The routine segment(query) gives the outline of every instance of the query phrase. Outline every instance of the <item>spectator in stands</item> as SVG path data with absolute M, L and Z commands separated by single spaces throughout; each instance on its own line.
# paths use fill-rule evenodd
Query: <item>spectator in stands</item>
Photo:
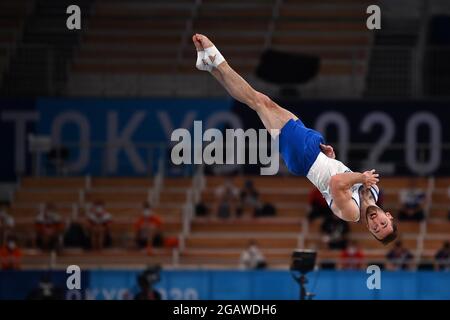
M 253 212 L 253 216 L 258 216 L 261 209 L 261 204 L 259 200 L 259 194 L 251 180 L 247 180 L 244 185 L 240 193 L 239 201 L 239 207 L 237 213 L 238 216 L 242 216 L 247 210 L 251 210 Z
M 207 217 L 209 214 L 209 210 L 206 204 L 201 200 L 201 201 L 196 204 L 195 207 L 195 213 L 196 217 Z
M 342 250 L 346 248 L 347 244 L 347 236 L 349 232 L 349 227 L 347 222 L 338 218 L 333 214 L 331 214 L 325 218 L 321 226 L 321 230 L 324 236 L 323 239 L 326 244 L 327 244 L 329 249 L 336 250 Z
M 45 250 L 55 250 L 59 249 L 60 243 L 60 238 L 64 229 L 64 225 L 59 214 L 56 210 L 55 206 L 51 203 L 46 203 L 36 218 L 36 244 L 40 249 Z
M 215 192 L 217 204 L 216 205 L 217 210 L 216 210 L 218 218 L 229 218 L 232 214 L 236 213 L 236 206 L 235 206 L 239 194 L 239 190 L 235 187 L 231 179 L 227 178 L 222 186 L 218 186 Z
M 425 217 L 424 210 L 425 196 L 425 192 L 421 189 L 417 187 L 416 181 L 415 177 L 410 179 L 409 187 L 400 191 L 400 196 L 401 208 L 398 215 L 398 219 L 401 221 L 422 221 Z
M 450 201 L 450 186 L 448 189 L 448 197 L 449 199 L 448 200 Z M 450 208 L 448 212 L 448 217 L 447 217 L 450 222 Z
M 240 216 L 248 209 L 252 210 L 254 217 L 271 217 L 276 215 L 276 208 L 270 203 L 262 203 L 259 198 L 259 193 L 254 186 L 253 182 L 251 180 L 247 180 L 245 183 L 243 188 L 240 193 L 239 201 L 239 206 L 237 211 L 237 215 Z
M 255 217 L 271 217 L 276 216 L 277 212 L 276 213 L 276 208 L 270 203 L 265 203 L 261 208 L 261 209 L 256 211 L 256 213 Z
M 20 269 L 20 262 L 22 254 L 20 248 L 18 248 L 16 240 L 14 236 L 8 236 L 4 245 L 0 247 L 0 262 L 2 270 L 16 270 Z
M 87 216 L 88 220 L 88 226 L 89 234 L 91 245 L 91 249 L 96 250 L 101 250 L 105 247 L 111 246 L 112 240 L 110 230 L 110 226 L 112 222 L 112 217 L 110 213 L 105 210 L 103 201 L 96 201 L 94 205 L 92 210 L 89 211 Z
M 435 269 L 439 271 L 450 271 L 450 243 L 449 241 L 445 241 L 440 249 L 436 252 L 435 257 Z
M 68 225 L 69 225 L 64 235 L 64 246 L 68 248 L 82 248 L 84 249 L 89 248 L 89 240 L 88 235 L 86 229 L 86 223 L 84 217 L 81 213 L 77 212 L 72 216 Z
M 137 246 L 141 248 L 162 247 L 164 243 L 163 242 L 163 237 L 161 228 L 162 224 L 162 220 L 159 216 L 155 214 L 150 204 L 146 202 L 143 205 L 142 215 L 138 218 L 135 224 L 136 240 Z
M 309 200 L 308 200 L 310 207 L 310 211 L 308 215 L 308 220 L 311 222 L 318 218 L 325 218 L 333 214 L 326 201 L 323 197 L 320 191 L 316 188 L 315 188 L 310 191 L 309 196 Z
M 341 260 L 341 269 L 352 270 L 358 270 L 363 268 L 364 260 L 365 257 L 363 252 L 359 247 L 356 241 L 355 240 L 351 240 L 346 248 L 342 251 L 340 256 Z
M 11 233 L 14 227 L 14 218 L 10 215 L 8 214 L 6 205 L 5 207 L 3 204 L 0 208 L 0 246 L 2 246 L 5 242 L 6 244 L 6 240 Z
M 240 265 L 242 269 L 249 270 L 266 269 L 267 265 L 265 258 L 258 246 L 256 241 L 250 239 L 248 246 L 248 248 L 244 250 L 241 254 L 240 261 Z
M 389 263 L 388 264 L 388 268 L 394 270 L 406 270 L 410 269 L 413 258 L 412 254 L 407 248 L 403 247 L 402 242 L 398 240 L 395 244 L 394 248 L 390 251 L 388 253 L 386 257 Z

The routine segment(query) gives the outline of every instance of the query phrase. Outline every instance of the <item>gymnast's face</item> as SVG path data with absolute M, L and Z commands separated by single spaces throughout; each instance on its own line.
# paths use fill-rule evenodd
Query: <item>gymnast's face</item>
M 370 232 L 379 240 L 383 239 L 390 234 L 394 232 L 393 223 L 393 219 L 392 215 L 388 212 L 383 211 L 382 209 L 376 206 L 369 206 L 366 211 L 366 216 L 367 226 Z

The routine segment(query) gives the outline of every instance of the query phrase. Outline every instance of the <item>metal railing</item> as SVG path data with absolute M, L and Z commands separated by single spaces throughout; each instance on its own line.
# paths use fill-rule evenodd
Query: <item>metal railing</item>
M 16 96 L 31 95 L 55 96 L 63 94 L 65 90 L 67 72 L 69 68 L 64 56 L 70 54 L 70 49 L 64 52 L 46 44 L 39 45 L 35 44 L 29 45 L 22 44 L 15 48 L 8 46 L 7 48 L 10 53 L 8 58 L 7 67 L 2 71 L 1 78 L 3 81 L 7 75 L 9 80 L 13 82 L 9 83 L 0 83 L 0 85 L 3 89 L 3 94 Z M 14 60 L 11 59 L 14 54 L 20 57 Z
M 183 203 L 182 229 L 179 235 L 180 246 L 176 249 L 172 250 L 172 255 L 169 262 L 174 268 L 181 264 L 185 265 L 180 260 L 180 255 L 185 249 L 185 241 L 190 233 L 190 227 L 194 217 L 193 206 L 200 195 L 204 187 L 204 179 L 201 166 L 200 166 L 192 180 L 192 186 L 186 191 L 188 195 L 184 204 Z M 414 257 L 408 262 L 414 270 L 420 263 L 429 262 L 424 254 L 424 245 L 427 229 L 426 227 L 427 221 L 423 221 L 417 235 L 413 234 L 402 234 L 403 239 L 416 239 L 416 248 L 412 252 Z M 305 218 L 302 223 L 304 224 L 303 232 L 298 235 L 298 246 L 304 247 L 305 243 L 305 237 L 309 232 L 309 224 Z M 75 215 L 79 206 L 84 207 L 88 211 L 90 203 L 85 202 L 81 194 L 85 191 L 80 189 L 80 199 L 78 204 L 72 204 L 72 211 Z M 154 184 L 151 189 L 154 194 L 156 188 L 161 187 L 162 182 L 155 179 Z M 338 264 L 342 262 L 340 258 L 334 259 L 326 259 L 321 262 L 325 263 L 331 262 Z M 435 185 L 432 182 L 433 178 L 430 178 L 427 193 L 430 194 Z M 351 239 L 364 239 L 368 236 L 360 234 L 354 234 Z M 90 189 L 90 177 L 86 175 L 86 181 L 85 185 L 86 189 Z M 122 239 L 123 244 L 128 243 L 130 239 L 126 238 Z M 445 240 L 446 236 L 438 235 L 439 239 Z M 384 258 L 379 261 L 383 263 L 388 261 Z M 286 264 L 285 260 L 279 262 Z M 313 238 L 319 241 L 320 238 Z M 310 235 L 308 239 L 313 239 Z M 125 245 L 124 249 L 129 248 Z M 365 260 L 371 260 L 370 257 Z M 213 263 L 219 263 L 218 260 Z M 429 211 L 428 205 L 426 210 Z M 53 259 L 57 259 L 56 255 Z
M 227 93 L 205 73 L 196 72 L 193 60 L 192 62 L 192 73 L 186 74 L 179 70 L 175 72 L 168 71 L 166 75 L 140 72 L 116 74 L 86 71 L 80 74 L 70 73 L 70 64 L 65 63 L 60 52 L 51 46 L 41 45 L 29 45 L 21 47 L 22 61 L 20 66 L 8 65 L 21 69 L 19 73 L 15 72 L 14 76 L 20 78 L 19 88 L 21 92 L 34 92 L 38 86 L 41 92 L 47 95 L 62 95 L 129 96 L 223 96 Z M 320 76 L 310 83 L 301 87 L 305 97 L 318 98 L 338 96 L 343 97 L 355 97 L 355 94 L 361 96 L 364 89 L 364 79 L 368 76 L 367 89 L 373 88 L 374 96 L 398 96 L 411 97 L 420 96 L 422 82 L 431 87 L 444 85 L 448 81 L 448 75 L 436 73 L 443 56 L 450 54 L 450 49 L 440 48 L 427 48 L 425 52 L 426 65 L 430 71 L 425 80 L 423 78 L 424 74 L 418 48 L 376 46 L 370 54 L 373 59 L 378 59 L 378 68 L 369 70 L 370 62 L 367 57 L 367 49 L 355 48 L 333 48 L 333 52 L 346 56 L 337 60 L 327 59 L 324 65 L 349 66 L 349 73 L 336 76 Z M 136 63 L 135 58 L 115 60 L 97 57 L 94 62 L 100 65 L 107 62 L 123 66 Z M 278 90 L 251 75 L 249 81 L 257 87 L 265 91 Z M 325 47 L 310 47 L 296 48 L 292 46 L 283 49 L 313 53 L 330 49 Z M 150 58 L 141 60 L 142 63 L 168 63 L 164 60 Z M 121 48 L 121 52 L 134 52 L 145 49 L 139 46 L 138 48 Z M 229 61 L 233 65 L 239 66 L 242 61 Z M 65 74 L 69 75 L 66 83 Z M 375 79 L 372 83 L 370 77 Z M 254 57 L 255 61 L 260 57 Z M 430 95 L 425 92 L 424 96 Z
M 69 86 L 54 67 L 61 55 L 50 46 L 29 46 L 29 55 L 30 67 L 36 54 L 45 55 L 44 70 L 41 62 L 39 72 L 29 71 L 21 77 L 22 92 L 33 91 L 38 85 L 46 95 L 74 95 L 117 96 L 118 92 L 125 96 L 135 95 L 142 96 L 156 95 L 163 96 L 222 96 L 226 94 L 224 90 L 214 83 L 207 75 L 195 73 L 194 61 L 192 61 L 193 74 L 186 75 L 179 69 L 184 62 L 183 54 L 189 43 L 189 33 L 197 17 L 197 12 L 203 5 L 202 0 L 197 0 L 192 8 L 191 13 L 187 18 L 185 30 L 182 30 L 182 39 L 178 46 L 177 65 L 174 72 L 168 70 L 167 75 L 154 75 L 146 73 L 120 74 L 114 76 L 109 73 L 87 72 L 79 77 L 72 73 L 69 77 Z M 372 50 L 385 53 L 385 57 L 380 61 L 386 68 L 380 71 L 375 70 L 375 77 L 380 76 L 384 79 L 374 83 L 374 96 L 387 96 L 421 97 L 423 91 L 423 45 L 418 45 L 417 48 L 405 48 L 377 47 Z M 303 87 L 304 97 L 318 98 L 327 97 L 359 97 L 364 90 L 355 90 L 356 86 L 361 84 L 368 73 L 366 61 L 361 58 L 361 48 L 350 49 L 344 46 L 336 50 L 344 50 L 353 56 L 345 61 L 331 59 L 331 63 L 338 66 L 343 63 L 352 65 L 349 73 L 334 77 L 330 80 L 320 78 Z M 403 19 L 416 19 L 422 44 L 426 28 L 422 28 L 428 21 L 424 15 L 428 16 L 435 13 L 450 12 L 450 3 L 444 0 L 409 0 L 389 1 L 380 1 L 384 16 Z M 281 32 L 274 29 L 274 22 L 277 18 L 277 12 L 283 4 L 283 0 L 275 0 L 272 6 L 272 15 L 269 22 L 268 30 L 261 30 L 266 33 L 265 44 L 269 45 L 274 32 Z M 123 66 L 129 63 L 136 63 L 135 58 L 113 61 L 102 56 L 94 61 L 99 64 L 106 62 Z M 432 86 L 448 82 L 448 75 L 431 75 L 426 80 Z M 127 47 L 119 48 L 123 51 L 156 50 L 153 46 L 138 46 L 137 48 Z M 274 90 L 271 86 L 255 79 L 257 85 L 268 90 Z M 298 50 L 307 51 L 321 49 L 307 46 L 299 46 Z M 447 49 L 430 49 L 443 54 L 449 54 Z M 161 33 L 161 30 L 142 30 L 143 33 Z M 149 58 L 153 64 L 168 62 Z M 433 96 L 432 92 L 425 92 L 424 97 Z M 405 63 L 405 57 L 409 57 L 411 64 Z M 87 91 L 83 89 L 83 85 L 91 88 Z M 70 63 L 68 63 L 65 71 L 70 70 Z M 289 45 L 293 51 L 295 46 Z M 331 49 L 324 46 L 323 50 Z M 131 85 L 131 90 L 125 88 Z M 450 96 L 450 93 L 440 95 Z M 301 4 L 302 7 L 310 4 Z M 386 87 L 392 88 L 387 91 Z
M 348 68 L 348 73 L 332 74 L 322 74 L 308 84 L 298 87 L 305 97 L 312 98 L 349 97 L 353 98 L 362 96 L 365 90 L 373 97 L 403 97 L 407 98 L 432 97 L 436 95 L 432 89 L 436 87 L 443 87 L 448 84 L 449 76 L 439 72 L 439 66 L 447 62 L 440 57 L 450 54 L 450 49 L 442 48 L 427 48 L 423 54 L 416 48 L 384 46 L 377 46 L 370 53 L 372 61 L 362 57 L 362 48 L 338 48 L 332 50 L 347 55 L 346 59 L 328 59 L 324 61 L 324 66 Z M 88 72 L 77 74 L 70 74 L 65 93 L 71 95 L 115 96 L 119 95 L 130 96 L 200 96 L 204 97 L 213 96 L 226 96 L 226 91 L 208 75 L 195 70 L 195 61 L 192 61 L 192 73 L 187 74 L 180 71 L 163 74 L 141 73 L 137 72 L 112 75 L 111 73 Z M 250 83 L 259 89 L 272 95 L 278 93 L 278 88 L 259 79 L 252 75 L 246 75 Z M 135 64 L 135 59 L 123 59 L 115 61 L 110 59 L 107 62 L 125 66 L 130 63 Z M 324 51 L 328 48 L 302 48 L 304 52 Z M 450 92 L 441 89 L 438 96 L 450 96 Z M 230 61 L 231 65 L 239 67 L 240 61 Z M 148 59 L 153 65 L 160 60 Z M 164 60 L 159 61 L 163 64 L 168 62 Z M 105 63 L 99 59 L 96 63 Z M 124 49 L 124 51 L 131 51 L 134 49 Z
M 139 159 L 132 157 L 117 154 L 117 150 L 122 150 L 123 146 L 96 141 L 81 145 L 73 142 L 64 142 L 53 146 L 47 151 L 38 150 L 32 153 L 32 176 L 67 176 L 93 174 L 99 176 L 113 176 L 117 175 L 140 176 L 155 176 L 161 178 L 165 176 L 191 176 L 198 175 L 200 170 L 206 170 L 220 174 L 233 173 L 247 173 L 251 166 L 246 164 L 214 164 L 210 165 L 189 163 L 177 165 L 172 162 L 171 155 L 172 145 L 161 142 L 156 143 L 136 142 L 132 145 Z M 444 160 L 450 157 L 450 143 L 443 141 L 440 146 L 433 146 L 428 143 L 416 143 L 413 147 L 402 143 L 393 143 L 385 147 L 377 159 L 373 158 L 371 152 L 373 145 L 365 143 L 353 143 L 344 147 L 338 142 L 329 141 L 334 147 L 338 159 L 354 170 L 366 170 L 372 167 L 385 176 L 396 175 L 403 175 L 409 173 L 419 176 L 430 176 L 437 170 L 444 172 L 450 172 L 450 163 Z M 440 153 L 440 158 L 438 162 L 433 164 L 433 168 L 423 166 L 429 159 L 429 155 L 432 148 Z M 250 149 L 258 153 L 257 146 L 245 145 L 245 157 L 248 163 L 248 156 Z M 279 175 L 289 174 L 280 157 Z M 407 155 L 407 150 L 412 147 L 416 150 L 416 156 L 411 160 Z M 256 166 L 263 166 L 257 162 Z M 199 176 L 199 187 L 201 180 Z

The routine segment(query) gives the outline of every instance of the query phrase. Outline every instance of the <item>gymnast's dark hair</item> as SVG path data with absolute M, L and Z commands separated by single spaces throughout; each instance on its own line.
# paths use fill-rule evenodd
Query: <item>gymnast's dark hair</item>
M 388 235 L 382 239 L 377 239 L 381 242 L 386 246 L 387 245 L 394 241 L 397 237 L 397 226 L 393 221 L 392 224 L 393 232 Z

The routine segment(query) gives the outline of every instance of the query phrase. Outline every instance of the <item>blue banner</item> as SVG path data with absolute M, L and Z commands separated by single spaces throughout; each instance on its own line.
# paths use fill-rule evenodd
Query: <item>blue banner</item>
M 41 99 L 35 100 L 0 100 L 1 120 L 0 130 L 5 156 L 0 159 L 2 180 L 14 180 L 17 174 L 29 173 L 31 168 L 30 155 L 26 141 L 27 135 L 36 129 L 37 133 L 50 137 L 54 147 L 62 147 L 64 173 L 75 175 L 154 175 L 161 158 L 169 170 L 165 172 L 172 175 L 187 173 L 184 167 L 172 165 L 170 161 L 171 135 L 175 129 L 186 128 L 192 132 L 195 120 L 202 120 L 203 130 L 210 128 L 263 128 L 262 122 L 253 110 L 229 99 L 94 99 L 90 98 L 70 99 Z M 375 100 L 325 101 L 292 100 L 277 102 L 301 118 L 307 126 L 322 132 L 328 142 L 333 144 L 338 154 L 339 159 L 355 170 L 375 168 L 384 175 L 450 175 L 450 165 L 444 159 L 450 157 L 450 128 L 447 124 L 450 103 L 445 101 L 379 101 Z M 41 155 L 41 174 L 57 174 L 58 170 L 46 153 Z M 260 166 L 250 165 L 244 168 L 249 174 L 253 170 L 259 173 Z
M 37 106 L 41 120 L 38 126 L 38 133 L 51 136 L 54 143 L 69 148 L 68 170 L 73 174 L 112 175 L 144 175 L 154 172 L 161 155 L 167 156 L 171 145 L 171 133 L 178 128 L 184 128 L 192 130 L 194 120 L 200 120 L 211 126 L 216 127 L 229 118 L 227 111 L 231 108 L 232 102 L 227 99 L 121 99 L 108 100 L 100 99 L 38 99 Z M 171 159 L 166 157 L 167 161 Z
M 295 300 L 299 298 L 299 287 L 288 271 L 279 270 L 263 271 L 209 270 L 175 270 L 162 272 L 160 281 L 155 287 L 160 292 L 163 299 L 174 300 L 224 300 L 228 299 L 237 300 Z M 325 270 L 312 272 L 307 275 L 308 281 L 307 290 L 315 294 L 314 299 L 321 300 L 427 300 L 431 299 L 450 300 L 450 273 L 425 271 L 415 272 L 394 272 L 382 271 L 379 289 L 369 289 L 367 283 L 369 276 L 365 271 L 334 271 Z M 64 290 L 65 299 L 74 299 L 115 300 L 132 299 L 140 291 L 137 283 L 138 271 L 122 270 L 99 270 L 81 272 L 81 290 L 66 290 L 66 279 L 70 276 L 64 272 L 52 272 L 50 277 L 55 287 Z M 0 299 L 25 299 L 38 287 L 43 275 L 48 274 L 38 271 L 27 271 L 23 272 L 0 272 Z
M 449 162 L 444 160 L 450 158 L 450 129 L 448 125 L 450 102 L 443 100 L 430 101 L 422 100 L 418 101 L 348 100 L 328 101 L 330 100 L 316 101 L 295 99 L 277 101 L 280 105 L 293 113 L 301 119 L 307 127 L 315 129 L 322 133 L 328 143 L 332 144 L 337 152 L 337 157 L 354 171 L 361 171 L 374 168 L 384 175 L 412 175 L 416 176 L 437 175 L 450 175 L 450 167 Z M 262 123 L 251 109 L 237 102 L 233 108 L 233 112 L 244 122 L 245 128 L 255 128 L 262 127 Z
M 70 290 L 68 290 L 66 281 L 69 276 L 70 275 L 63 271 L 0 271 L 0 300 L 14 300 L 37 299 L 38 297 L 37 292 L 41 291 L 49 290 L 53 293 L 57 292 L 59 299 L 71 298 Z M 88 271 L 84 272 L 82 270 L 80 282 L 81 288 L 87 288 L 89 285 L 90 274 Z M 75 297 L 81 297 L 81 294 L 77 293 Z
M 0 131 L 2 154 L 0 158 L 0 181 L 14 181 L 17 175 L 25 174 L 29 173 L 30 165 L 30 155 L 28 151 L 28 145 L 27 140 L 28 134 L 34 132 L 36 123 L 39 119 L 39 115 L 35 109 L 35 104 L 34 100 L 10 100 L 2 99 L 0 102 Z

